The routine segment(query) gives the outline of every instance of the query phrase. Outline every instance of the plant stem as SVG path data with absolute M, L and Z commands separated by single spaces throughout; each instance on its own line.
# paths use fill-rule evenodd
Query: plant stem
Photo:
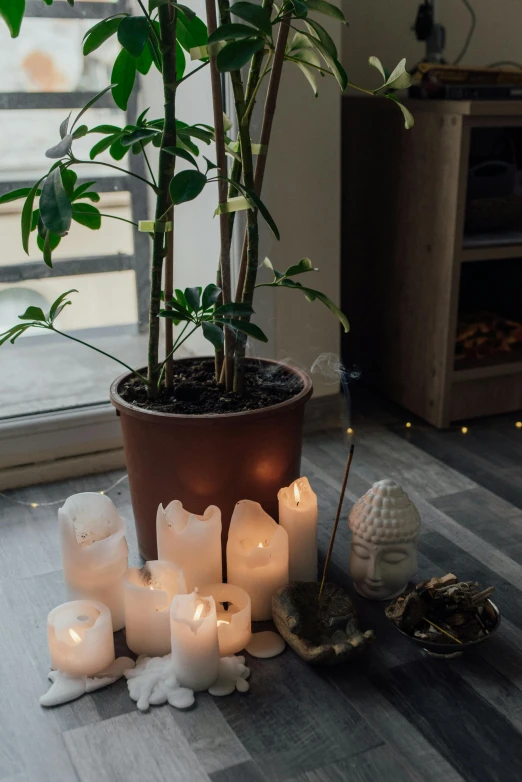
M 143 142 L 143 140 L 140 144 L 148 170 L 151 176 L 152 182 L 153 182 L 155 187 L 157 187 L 156 180 L 153 172 L 147 155 L 145 150 L 145 146 Z
M 127 364 L 119 359 L 108 353 L 75 337 L 60 331 L 53 326 L 49 326 L 48 329 L 59 335 L 83 345 L 111 359 L 127 369 L 142 380 L 146 384 L 148 384 L 147 378 Z
M 173 296 L 174 274 L 174 230 L 175 208 L 173 204 L 166 216 L 166 220 L 172 222 L 172 230 L 166 233 L 166 249 L 164 283 L 164 294 L 166 310 L 171 308 L 170 302 Z M 173 321 L 166 318 L 165 327 L 165 386 L 167 390 L 173 390 Z M 170 27 L 173 40 L 175 41 L 176 37 L 177 15 L 174 7 L 169 2 L 168 6 Z M 174 133 L 176 133 L 175 118 L 175 105 L 177 84 L 175 79 L 170 90 L 173 95 L 172 104 L 170 108 L 171 114 L 174 119 Z M 171 66 L 177 78 L 176 61 L 176 45 L 172 47 Z M 174 175 L 176 160 L 174 155 L 171 177 Z M 159 391 L 160 381 L 157 386 Z
M 221 77 L 216 64 L 216 56 L 212 55 L 210 59 L 210 67 L 215 133 L 216 159 L 221 177 L 226 177 L 228 172 L 225 148 L 225 139 L 223 113 L 223 101 L 221 85 Z M 220 230 L 220 262 L 222 297 L 223 304 L 228 304 L 231 300 L 230 241 L 227 213 L 222 213 L 219 220 Z M 232 336 L 229 328 L 224 326 L 225 382 L 226 391 L 231 391 L 233 386 L 233 378 L 234 372 L 233 365 Z M 205 0 L 207 19 L 207 24 L 209 35 L 213 33 L 217 27 L 215 0 Z M 218 178 L 218 198 L 220 205 L 227 202 L 227 184 L 224 179 Z
M 175 343 L 171 350 L 171 354 L 167 356 L 161 365 L 161 370 L 158 381 L 158 391 L 161 386 L 162 379 L 165 372 L 165 368 L 167 364 L 169 359 L 188 338 L 196 331 L 199 326 L 199 324 L 193 329 L 182 339 L 181 339 L 186 329 L 189 324 L 186 323 Z
M 268 89 L 265 103 L 260 143 L 265 149 L 265 154 L 259 155 L 257 159 L 253 189 L 259 196 L 262 188 L 274 116 L 289 32 L 291 12 L 286 12 L 280 24 Z M 236 291 L 236 301 L 244 301 L 251 304 L 255 282 L 255 271 L 251 271 L 250 279 L 247 284 L 247 272 L 249 264 L 248 257 L 248 246 L 247 237 L 245 236 Z M 244 299 L 245 286 L 249 288 Z
M 125 222 L 134 226 L 137 228 L 139 227 L 138 224 L 130 220 L 118 216 L 105 213 L 100 213 L 100 216 Z
M 207 62 L 204 62 L 196 68 L 194 68 L 191 72 L 184 76 L 177 82 L 178 86 L 187 79 L 194 75 L 196 73 L 200 70 L 205 67 L 209 64 L 209 61 L 205 61 Z
M 148 185 L 157 193 L 157 187 L 153 183 L 146 179 L 130 171 L 109 163 L 104 162 L 96 160 L 80 160 L 73 157 L 71 163 L 78 164 L 83 164 L 98 165 L 108 167 L 134 177 L 140 180 Z
M 171 204 L 169 186 L 175 168 L 175 156 L 169 154 L 164 148 L 176 145 L 175 95 L 176 85 L 176 10 L 165 4 L 160 6 L 158 15 L 160 28 L 161 48 L 163 63 L 164 123 L 159 155 L 157 199 L 155 216 L 158 223 Z M 158 316 L 161 302 L 161 289 L 163 261 L 165 253 L 165 233 L 156 231 L 153 241 L 149 319 L 148 371 L 149 397 L 154 398 L 157 392 L 157 381 L 159 373 L 158 362 L 160 324 Z

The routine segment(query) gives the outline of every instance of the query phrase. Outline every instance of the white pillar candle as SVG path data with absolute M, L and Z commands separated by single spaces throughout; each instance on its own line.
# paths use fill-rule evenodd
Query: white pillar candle
M 114 631 L 122 629 L 124 625 L 123 590 L 122 580 L 128 566 L 128 550 L 125 535 L 125 524 L 109 497 L 96 493 L 81 493 L 69 497 L 58 512 L 60 527 L 63 570 L 70 599 L 86 599 L 98 601 L 108 606 L 111 612 Z
M 187 593 L 183 571 L 170 563 L 157 560 L 147 562 L 143 568 L 129 568 L 123 581 L 125 616 L 125 632 L 127 645 L 133 652 L 153 657 L 169 654 L 171 649 L 169 609 L 174 596 L 181 593 Z
M 229 583 L 239 586 L 250 595 L 252 620 L 257 621 L 272 619 L 272 596 L 278 589 L 289 582 L 289 565 L 288 536 L 286 530 L 275 522 L 262 508 L 260 504 L 247 500 L 242 500 L 236 504 L 231 521 L 227 546 L 227 571 Z
M 222 582 L 221 516 L 221 511 L 215 506 L 209 506 L 202 515 L 196 515 L 184 509 L 180 501 L 174 500 L 165 508 L 160 504 L 157 514 L 157 528 L 158 558 L 172 563 L 183 570 L 188 591 L 194 591 L 200 584 Z
M 197 590 L 189 594 L 175 596 L 170 607 L 172 662 L 174 673 L 180 686 L 196 691 L 203 691 L 209 688 L 218 677 L 220 655 L 217 628 L 216 606 L 213 597 L 200 595 Z
M 245 648 L 251 639 L 251 599 L 245 590 L 231 584 L 212 584 L 201 587 L 201 594 L 212 596 L 216 604 L 216 610 L 219 646 L 221 657 L 233 655 Z M 224 603 L 229 604 L 226 610 Z
M 289 544 L 289 581 L 317 582 L 317 533 L 318 513 L 317 496 L 313 491 L 306 476 L 295 480 L 289 487 L 282 488 L 278 493 L 279 507 L 279 523 L 287 531 Z
M 87 600 L 78 600 L 59 605 L 48 614 L 47 625 L 48 643 L 52 668 L 75 677 L 92 676 L 107 669 L 115 659 L 115 653 L 112 622 L 109 609 L 103 603 Z

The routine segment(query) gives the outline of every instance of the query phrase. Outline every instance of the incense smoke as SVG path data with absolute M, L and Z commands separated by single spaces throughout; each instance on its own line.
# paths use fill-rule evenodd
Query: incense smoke
M 319 376 L 322 382 L 327 385 L 336 385 L 340 386 L 345 399 L 346 404 L 347 426 L 351 425 L 351 410 L 352 406 L 349 385 L 361 377 L 362 371 L 357 365 L 353 365 L 351 369 L 347 369 L 340 360 L 339 356 L 333 353 L 321 353 L 313 363 L 310 370 L 311 374 Z

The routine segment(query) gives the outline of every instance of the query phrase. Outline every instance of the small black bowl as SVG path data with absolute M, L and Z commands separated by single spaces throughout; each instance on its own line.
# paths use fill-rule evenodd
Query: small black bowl
M 453 659 L 460 656 L 469 649 L 488 640 L 499 628 L 501 621 L 501 615 L 499 609 L 490 599 L 484 601 L 488 604 L 496 618 L 496 623 L 485 636 L 476 640 L 460 644 L 456 643 L 439 643 L 429 642 L 419 639 L 400 629 L 392 622 L 397 631 L 421 648 L 430 656 L 443 659 Z

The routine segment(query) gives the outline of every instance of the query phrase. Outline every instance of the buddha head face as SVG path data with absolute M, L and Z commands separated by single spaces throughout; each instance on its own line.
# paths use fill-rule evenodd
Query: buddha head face
M 350 558 L 350 570 L 356 589 L 362 596 L 376 600 L 388 600 L 403 592 L 408 582 L 417 571 L 417 541 L 420 531 L 420 515 L 404 490 L 393 481 L 387 479 L 376 483 L 372 487 L 353 507 L 349 517 L 349 527 L 353 531 Z

